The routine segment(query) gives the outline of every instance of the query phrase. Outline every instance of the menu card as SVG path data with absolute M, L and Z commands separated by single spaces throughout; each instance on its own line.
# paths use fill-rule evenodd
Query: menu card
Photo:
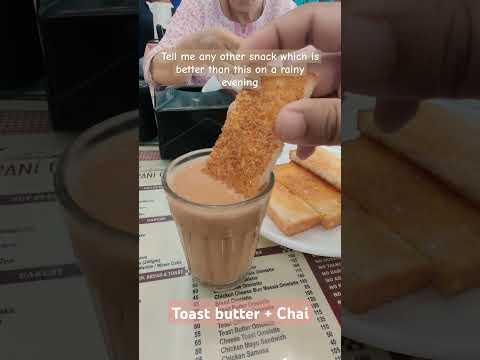
M 296 252 L 277 245 L 261 236 L 252 266 L 243 284 L 237 288 L 229 291 L 215 292 L 192 280 L 173 219 L 161 183 L 161 176 L 168 163 L 159 157 L 158 146 L 142 146 L 139 152 L 139 294 L 140 360 L 161 359 L 219 359 L 226 360 L 249 359 L 341 359 L 340 321 L 341 299 L 341 260 L 337 258 L 325 258 Z M 169 317 L 169 303 L 189 300 L 194 301 L 212 301 L 215 305 L 230 304 L 241 301 L 261 301 L 281 303 L 304 302 L 311 307 L 311 321 L 272 322 L 252 323 L 195 322 L 173 323 Z
M 54 192 L 53 179 L 56 164 L 61 153 L 75 135 L 52 133 L 48 125 L 48 117 L 45 111 L 17 111 L 9 109 L 0 112 L 0 216 L 2 220 L 0 226 L 0 357 L 7 359 L 61 358 L 76 359 L 106 359 L 106 352 L 91 297 L 85 280 L 76 262 L 62 213 Z

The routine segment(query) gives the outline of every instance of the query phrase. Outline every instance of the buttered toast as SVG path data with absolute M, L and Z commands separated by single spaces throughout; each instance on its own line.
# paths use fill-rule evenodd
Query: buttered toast
M 274 172 L 277 182 L 284 186 L 295 195 L 304 201 L 321 216 L 320 224 L 327 229 L 337 226 L 341 223 L 341 194 L 332 186 L 309 171 L 294 163 L 281 164 L 274 167 Z
M 445 101 L 433 100 L 420 103 L 417 113 L 405 126 L 393 133 L 385 133 L 375 124 L 373 112 L 365 111 L 360 111 L 358 117 L 358 126 L 361 133 L 383 144 L 394 151 L 403 154 L 418 166 L 427 170 L 465 196 L 480 205 L 480 163 L 477 158 L 480 151 L 480 125 L 478 107 L 478 102 L 472 101 Z
M 291 150 L 289 154 L 291 160 L 312 172 L 332 185 L 340 191 L 341 191 L 341 161 L 339 156 L 337 156 L 331 152 L 320 147 L 317 147 L 313 154 L 306 159 L 302 160 L 296 155 L 296 150 Z
M 247 197 L 253 197 L 265 183 L 283 147 L 283 143 L 274 135 L 274 124 L 277 116 L 282 107 L 289 103 L 311 95 L 316 84 L 316 77 L 312 75 L 306 76 L 266 76 L 261 78 L 261 87 L 257 89 L 243 89 L 237 96 L 229 112 L 221 133 L 210 155 L 205 168 L 206 173 L 223 182 L 241 194 Z
M 395 232 L 377 218 L 368 214 L 353 201 L 344 196 L 342 200 L 342 214 L 343 218 L 342 239 L 342 304 L 353 313 L 365 312 L 382 304 L 422 288 L 428 286 L 433 277 L 434 269 L 432 263 L 406 242 Z
M 273 189 L 267 211 L 267 213 L 272 220 L 283 233 L 288 236 L 291 236 L 304 231 L 320 224 L 322 219 L 321 216 L 304 201 L 292 193 L 285 187 L 279 183 L 276 183 Z
M 425 171 L 383 146 L 365 138 L 360 138 L 343 144 L 343 150 L 346 160 L 342 165 L 345 176 L 343 190 L 345 194 L 357 202 L 370 213 L 377 217 L 425 256 L 429 258 L 434 266 L 435 272 L 432 285 L 441 293 L 448 295 L 455 294 L 468 288 L 480 286 L 480 211 L 473 204 L 438 181 Z

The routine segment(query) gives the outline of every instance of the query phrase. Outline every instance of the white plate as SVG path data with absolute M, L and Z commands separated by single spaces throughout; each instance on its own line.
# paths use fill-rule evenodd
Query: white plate
M 289 248 L 306 253 L 324 256 L 337 257 L 341 256 L 341 226 L 328 230 L 318 226 L 299 234 L 290 237 L 285 235 L 281 232 L 267 215 L 261 227 L 261 234 L 270 240 L 274 242 Z M 289 162 L 289 151 L 297 147 L 294 145 L 286 144 L 276 164 L 280 164 Z M 323 147 L 341 156 L 341 146 Z
M 480 289 L 471 290 L 457 296 L 449 298 L 443 298 L 430 289 L 425 289 L 403 297 L 362 315 L 355 315 L 342 308 L 342 335 L 353 340 L 371 345 L 378 348 L 407 355 L 430 359 L 479 359 L 480 347 L 478 324 L 480 323 Z M 342 123 L 343 139 L 355 139 L 359 134 L 356 128 L 357 110 L 362 109 L 373 109 L 374 99 L 352 95 L 342 105 Z
M 451 298 L 442 298 L 432 290 L 426 289 L 404 297 L 362 315 L 353 315 L 345 309 L 342 310 L 342 336 L 386 350 L 429 359 L 479 359 L 480 346 L 478 325 L 480 321 L 480 289 L 471 290 Z

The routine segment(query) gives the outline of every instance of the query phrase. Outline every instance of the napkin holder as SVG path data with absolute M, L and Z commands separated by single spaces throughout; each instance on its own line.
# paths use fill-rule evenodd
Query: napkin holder
M 45 67 L 48 79 L 48 93 L 49 116 L 53 129 L 61 131 L 80 131 L 117 114 L 138 108 L 137 44 L 138 40 L 138 5 L 132 0 L 38 0 L 38 20 L 45 57 Z
M 199 149 L 212 147 L 220 134 L 229 106 L 235 98 L 235 94 L 229 90 L 223 89 L 216 91 L 202 93 L 200 86 L 184 86 L 182 87 L 169 87 L 162 91 L 158 89 L 155 93 L 155 112 L 158 132 L 159 146 L 161 157 L 165 159 L 172 159 L 191 151 Z

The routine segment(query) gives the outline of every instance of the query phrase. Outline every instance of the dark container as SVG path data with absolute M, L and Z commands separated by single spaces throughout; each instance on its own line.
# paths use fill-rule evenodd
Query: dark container
M 220 134 L 229 106 L 235 98 L 235 94 L 229 90 L 222 90 L 211 92 L 201 93 L 201 87 L 195 86 L 188 86 L 184 87 L 170 87 L 164 90 L 157 90 L 155 97 L 155 111 L 158 133 L 160 153 L 163 159 L 172 159 L 191 151 L 199 149 L 212 147 Z
M 41 46 L 36 19 L 34 0 L 22 1 L 4 1 L 0 2 L 0 24 L 4 25 L 0 34 L 0 39 L 2 60 L 0 68 L 0 92 L 20 90 L 38 80 L 43 74 L 44 66 Z
M 155 115 L 149 85 L 143 80 L 139 80 L 139 117 L 140 121 L 139 130 L 139 140 L 142 142 L 150 141 L 154 139 L 157 135 L 157 129 L 155 119 Z
M 137 43 L 137 1 L 130 0 L 40 0 L 38 14 L 42 40 L 45 51 L 46 68 L 48 79 L 48 96 L 50 120 L 54 129 L 61 130 L 82 130 L 116 114 L 138 108 L 138 72 Z

